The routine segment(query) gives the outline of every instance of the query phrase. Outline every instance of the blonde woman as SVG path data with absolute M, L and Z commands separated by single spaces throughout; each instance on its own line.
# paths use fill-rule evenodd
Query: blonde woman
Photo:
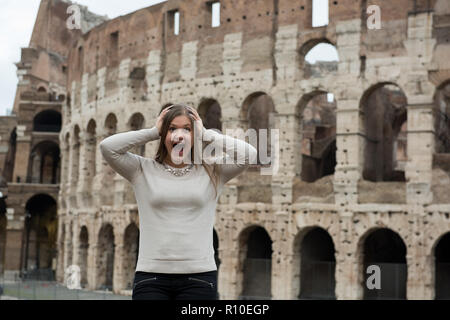
M 217 268 L 214 257 L 213 238 L 213 228 L 217 203 L 224 184 L 244 171 L 252 163 L 256 163 L 257 151 L 254 147 L 246 142 L 203 127 L 202 120 L 195 109 L 183 104 L 175 104 L 162 110 L 153 128 L 116 134 L 105 139 L 100 144 L 101 152 L 111 167 L 132 184 L 139 211 L 139 252 L 133 286 L 132 299 L 175 300 L 218 300 L 217 283 Z M 132 148 L 160 138 L 159 147 L 155 158 L 146 158 L 129 152 Z M 204 148 L 210 142 L 221 151 L 213 157 L 203 159 Z M 232 163 L 221 156 L 220 152 L 225 152 L 222 156 L 231 157 Z M 201 162 L 195 161 L 202 152 Z

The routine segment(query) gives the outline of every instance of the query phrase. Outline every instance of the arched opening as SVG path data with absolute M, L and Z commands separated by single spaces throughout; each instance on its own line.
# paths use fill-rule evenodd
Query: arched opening
M 113 287 L 114 257 L 115 249 L 113 226 L 109 224 L 105 224 L 101 229 L 98 236 L 96 267 L 97 273 L 97 289 L 106 290 L 112 291 Z
M 364 299 L 406 299 L 407 268 L 406 259 L 406 255 L 407 251 L 406 246 L 400 236 L 391 230 L 383 228 L 375 231 L 368 235 L 364 242 L 363 251 L 363 269 L 364 281 L 362 284 L 364 288 Z M 374 266 L 379 269 L 379 273 L 370 271 L 369 266 Z M 375 286 L 369 288 L 368 283 Z M 378 282 L 379 287 L 376 286 Z
M 404 172 L 407 159 L 407 134 L 406 130 L 407 112 L 407 98 L 401 89 L 397 86 L 393 84 L 379 84 L 368 90 L 363 96 L 361 103 L 361 109 L 364 115 L 363 125 L 365 138 L 364 160 L 363 179 L 371 181 L 405 181 L 405 174 Z
M 61 128 L 62 120 L 60 112 L 52 110 L 46 110 L 39 113 L 34 117 L 33 122 L 33 131 L 40 132 L 60 132 Z
M 22 276 L 27 279 L 46 280 L 54 280 L 55 274 L 55 270 L 53 270 L 53 263 L 56 258 L 57 218 L 57 207 L 56 202 L 51 196 L 44 194 L 40 194 L 34 196 L 27 201 L 25 208 L 25 227 L 23 247 Z
M 40 86 L 37 91 L 40 93 L 44 93 L 47 92 L 46 88 L 42 86 Z
M 139 249 L 139 230 L 137 226 L 132 222 L 125 230 L 124 239 L 124 248 L 123 271 L 125 282 L 125 289 L 130 290 L 132 289 L 135 271 L 138 257 Z
M 86 288 L 88 284 L 87 272 L 88 268 L 88 258 L 89 242 L 89 238 L 88 231 L 86 226 L 83 226 L 80 231 L 79 238 L 79 265 L 81 274 L 80 277 L 80 281 L 81 287 Z
M 214 99 L 203 99 L 200 104 L 197 110 L 202 120 L 203 124 L 206 129 L 217 129 L 222 131 L 222 124 L 221 120 L 222 116 L 220 104 Z
M 130 73 L 128 82 L 128 86 L 131 88 L 132 92 L 133 101 L 142 101 L 146 100 L 146 94 L 148 87 L 148 85 L 146 79 L 146 69 L 143 67 L 135 67 Z
M 96 173 L 96 155 L 97 147 L 96 149 L 97 142 L 96 127 L 96 123 L 92 118 L 88 124 L 86 133 L 86 148 L 85 152 L 86 162 L 86 167 L 87 169 L 85 173 L 87 179 L 91 181 L 95 177 Z
M 309 231 L 303 238 L 300 249 L 301 249 L 300 258 L 301 262 L 300 269 L 300 290 L 299 299 L 336 299 L 335 292 L 335 269 L 336 265 L 334 244 L 332 239 L 328 232 L 321 228 L 317 227 Z
M 29 174 L 27 178 L 27 182 L 30 183 L 55 184 L 59 183 L 60 167 L 60 150 L 58 144 L 52 141 L 43 141 L 36 145 L 32 150 L 30 157 L 30 161 Z
M 270 129 L 274 127 L 274 118 L 276 111 L 271 97 L 263 92 L 256 92 L 249 95 L 244 101 L 241 109 L 240 118 L 247 123 L 247 129 L 254 129 L 256 133 L 257 137 L 256 145 L 253 146 L 258 150 L 257 165 L 250 166 L 249 170 L 254 170 L 258 168 L 258 166 L 270 166 L 271 162 L 271 140 Z M 263 144 L 266 150 L 260 148 Z M 266 134 L 264 135 L 262 130 L 266 130 Z
M 240 261 L 242 262 L 243 282 L 243 288 L 239 299 L 245 300 L 262 299 L 271 299 L 272 242 L 269 235 L 263 227 L 252 227 L 243 232 L 240 238 Z
M 434 254 L 435 262 L 435 299 L 450 300 L 450 231 L 441 238 L 436 246 Z
M 131 116 L 131 117 L 128 123 L 128 126 L 130 130 L 134 130 L 134 131 L 143 129 L 145 125 L 145 121 L 144 116 L 140 113 L 136 113 Z M 145 144 L 133 148 L 130 152 L 143 156 L 145 155 Z
M 434 105 L 433 109 L 434 121 L 435 147 L 433 155 L 432 178 L 432 183 L 433 203 L 449 203 L 450 199 L 448 189 L 448 185 L 450 181 L 450 80 L 447 80 L 438 87 L 434 96 Z
M 300 50 L 300 69 L 303 70 L 303 78 L 307 79 L 312 78 L 318 78 L 331 75 L 332 74 L 337 73 L 339 58 L 338 52 L 335 46 L 328 40 L 324 38 L 319 39 L 314 39 L 310 40 L 303 45 Z
M 333 94 L 323 91 L 317 91 L 306 95 L 301 99 L 298 105 L 298 109 L 301 114 L 301 131 L 302 141 L 301 148 L 302 158 L 301 179 L 306 182 L 313 182 L 325 176 L 334 174 L 336 163 L 336 114 L 337 104 Z
M 117 119 L 115 115 L 115 114 L 110 113 L 107 117 L 105 121 L 105 130 L 108 136 L 115 134 L 117 130 Z

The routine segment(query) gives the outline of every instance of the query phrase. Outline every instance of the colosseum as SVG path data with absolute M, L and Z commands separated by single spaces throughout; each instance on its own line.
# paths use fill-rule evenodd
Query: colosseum
M 278 143 L 271 144 L 272 166 L 259 162 L 226 184 L 217 206 L 214 237 L 220 299 L 450 299 L 450 3 L 446 0 L 328 0 L 328 22 L 318 26 L 313 24 L 313 0 L 170 0 L 110 20 L 81 7 L 81 29 L 67 28 L 69 0 L 42 0 L 28 48 L 22 48 L 21 61 L 17 63 L 18 86 L 12 115 L 0 118 L 0 161 L 2 168 L 1 190 L 6 201 L 0 220 L 0 270 L 6 278 L 37 275 L 54 276 L 57 281 L 64 284 L 68 266 L 80 266 L 82 287 L 88 290 L 108 289 L 118 294 L 130 295 L 139 247 L 139 216 L 131 185 L 106 164 L 98 147 L 101 140 L 115 133 L 153 127 L 160 111 L 169 104 L 183 102 L 197 108 L 206 128 L 278 131 Z M 320 44 L 333 48 L 338 58 L 332 61 L 310 61 L 307 56 Z M 156 155 L 157 140 L 133 151 L 148 158 Z M 379 9 L 380 28 L 370 28 L 371 6 Z M 382 288 L 369 286 L 370 277 L 380 271 Z M 220 24 L 212 24 L 213 8 L 220 5 Z M 261 174 L 268 166 L 272 174 Z

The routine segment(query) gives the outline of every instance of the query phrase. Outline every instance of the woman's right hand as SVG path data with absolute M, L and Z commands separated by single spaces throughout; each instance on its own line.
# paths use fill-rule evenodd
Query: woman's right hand
M 155 127 L 156 126 L 158 129 L 159 134 L 161 137 L 161 128 L 163 120 L 166 114 L 173 106 L 173 105 L 166 107 L 160 114 L 157 119 Z

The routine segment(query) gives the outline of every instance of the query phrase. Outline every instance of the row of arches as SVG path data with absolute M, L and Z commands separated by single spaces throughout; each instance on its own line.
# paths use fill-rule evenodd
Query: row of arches
M 371 181 L 405 181 L 405 166 L 407 159 L 407 99 L 405 93 L 394 83 L 379 83 L 366 91 L 362 97 L 360 108 L 363 115 L 363 128 L 361 134 L 365 137 L 363 179 Z M 313 182 L 325 176 L 334 174 L 336 163 L 336 111 L 338 102 L 333 93 L 322 90 L 317 90 L 304 95 L 297 104 L 296 111 L 299 120 L 298 125 L 301 144 L 297 152 L 301 153 L 301 177 L 304 181 Z M 95 119 L 90 119 L 85 129 L 76 124 L 71 133 L 67 132 L 65 136 L 66 146 L 72 145 L 73 169 L 71 176 L 74 183 L 78 180 L 80 156 L 79 148 L 81 131 L 86 132 L 86 151 L 87 167 L 84 172 L 95 175 L 98 168 L 95 164 L 96 147 L 102 137 L 111 135 L 117 132 L 118 120 L 114 112 L 106 116 L 99 134 Z M 244 99 L 239 116 L 240 121 L 244 130 L 251 128 L 257 130 L 274 128 L 277 111 L 271 97 L 266 92 L 254 92 Z M 445 146 L 446 137 L 450 134 L 450 123 L 442 120 L 450 115 L 450 101 L 445 93 L 448 89 L 448 84 L 439 88 L 436 98 L 441 108 L 435 119 L 438 133 L 436 139 L 440 141 L 435 152 L 450 152 Z M 221 106 L 217 100 L 210 98 L 201 100 L 197 108 L 206 128 L 222 129 Z M 127 120 L 127 130 L 139 130 L 147 125 L 144 114 L 137 112 Z M 269 144 L 266 156 L 259 153 L 259 136 L 257 146 L 259 165 L 270 165 L 260 161 L 265 157 L 270 159 L 271 149 L 269 136 L 267 140 Z M 135 152 L 141 155 L 145 155 L 145 145 Z
M 408 271 L 406 256 L 407 248 L 399 234 L 387 228 L 379 228 L 368 232 L 360 238 L 358 247 L 360 251 L 359 258 L 360 285 L 363 289 L 362 299 L 406 299 Z M 293 255 L 296 299 L 336 299 L 336 252 L 332 237 L 326 230 L 320 227 L 309 227 L 294 238 Z M 237 275 L 239 299 L 272 299 L 272 271 L 274 252 L 272 239 L 262 226 L 253 225 L 244 229 L 238 236 L 238 262 Z M 135 223 L 130 223 L 123 234 L 123 251 L 117 251 L 113 225 L 104 223 L 97 236 L 96 243 L 95 275 L 97 279 L 97 289 L 113 288 L 114 272 L 118 270 L 122 273 L 125 290 L 131 288 L 139 250 L 139 230 Z M 450 231 L 440 237 L 433 249 L 433 258 L 435 299 L 450 299 L 450 249 Z M 76 251 L 82 274 L 82 286 L 88 286 L 88 254 L 91 241 L 86 226 L 81 226 L 78 236 L 78 247 Z M 380 272 L 379 287 L 374 289 L 367 284 L 371 281 L 370 265 L 378 267 Z M 216 262 L 220 274 L 219 245 L 219 238 L 215 229 L 213 235 Z M 121 255 L 121 261 L 116 261 L 117 253 Z
M 21 250 L 21 276 L 25 278 L 43 279 L 52 280 L 56 277 L 54 271 L 56 267 L 57 249 L 56 245 L 57 237 L 57 205 L 54 198 L 46 194 L 37 194 L 32 197 L 26 202 L 25 209 L 25 214 L 24 229 Z

